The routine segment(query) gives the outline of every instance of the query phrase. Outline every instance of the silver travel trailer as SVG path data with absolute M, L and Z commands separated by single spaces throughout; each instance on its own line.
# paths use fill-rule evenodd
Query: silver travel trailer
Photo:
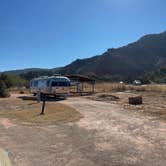
M 48 95 L 52 95 L 56 97 L 62 97 L 66 98 L 68 95 L 70 91 L 70 86 L 71 82 L 69 78 L 62 76 L 50 76 L 52 77 L 42 76 L 44 77 L 39 77 L 34 79 L 30 81 L 30 92 L 34 94 L 35 95 L 39 93 L 41 94 Z

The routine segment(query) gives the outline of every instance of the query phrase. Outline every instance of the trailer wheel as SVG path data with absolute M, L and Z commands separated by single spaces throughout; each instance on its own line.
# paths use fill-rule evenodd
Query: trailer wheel
M 68 95 L 64 95 L 63 98 L 65 101 L 67 99 Z
M 40 91 L 36 94 L 37 102 L 40 103 L 42 94 L 41 93 Z

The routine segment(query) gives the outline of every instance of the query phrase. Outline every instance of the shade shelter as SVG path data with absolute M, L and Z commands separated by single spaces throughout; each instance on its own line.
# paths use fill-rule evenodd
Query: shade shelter
M 68 77 L 71 81 L 71 86 L 76 88 L 74 89 L 76 90 L 72 91 L 70 92 L 83 94 L 86 93 L 94 93 L 95 91 L 95 80 L 87 76 L 81 75 L 66 75 L 66 77 Z M 85 87 L 85 84 L 89 84 L 91 88 L 87 90 Z

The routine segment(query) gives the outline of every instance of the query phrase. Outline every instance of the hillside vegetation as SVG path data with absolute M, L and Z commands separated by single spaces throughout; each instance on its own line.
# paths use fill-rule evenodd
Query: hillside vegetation
M 138 41 L 123 47 L 115 49 L 108 49 L 104 54 L 90 58 L 87 59 L 77 60 L 61 69 L 62 73 L 65 74 L 84 74 L 99 77 L 104 79 L 113 80 L 120 80 L 124 79 L 126 80 L 135 79 L 139 77 L 143 76 L 147 73 L 159 70 L 161 68 L 166 66 L 166 32 L 164 32 L 160 34 L 151 35 L 147 35 L 138 40 Z
M 12 75 L 0 74 L 0 97 L 8 97 L 10 96 L 9 91 L 10 88 L 15 87 L 21 87 L 26 86 L 28 85 L 28 81 L 25 81 L 27 80 L 21 78 L 21 77 L 16 75 Z
M 114 48 L 108 49 L 104 54 L 85 59 L 78 59 L 73 62 L 65 67 L 50 69 L 29 69 L 10 71 L 4 73 L 9 74 L 13 74 L 20 75 L 24 79 L 29 80 L 36 77 L 43 75 L 47 75 L 60 74 L 64 75 L 69 74 L 82 74 L 90 76 L 95 78 L 98 80 L 113 81 L 117 81 L 124 80 L 130 82 L 135 79 L 142 79 L 146 81 L 149 79 L 148 81 L 162 82 L 166 82 L 166 74 L 165 70 L 166 62 L 166 32 L 158 34 L 147 35 L 141 38 L 137 41 L 126 46 L 115 49 Z

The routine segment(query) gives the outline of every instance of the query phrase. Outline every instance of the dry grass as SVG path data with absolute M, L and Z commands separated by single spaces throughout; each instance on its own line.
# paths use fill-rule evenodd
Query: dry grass
M 139 113 L 144 116 L 148 115 L 149 116 L 160 119 L 166 122 L 166 107 L 165 103 L 166 99 L 166 94 L 161 92 L 136 92 L 137 95 L 141 95 L 143 98 L 143 105 L 136 106 L 127 104 L 128 100 L 128 97 L 132 95 L 133 94 L 125 94 L 125 93 L 120 96 L 121 100 L 122 99 L 120 103 L 119 104 L 123 105 L 125 109 L 133 111 L 137 111 L 135 112 Z
M 11 99 L 11 98 L 7 100 L 0 100 L 0 117 L 2 118 L 6 118 L 14 120 L 18 123 L 29 124 L 29 125 L 33 124 L 40 125 L 48 125 L 60 123 L 64 123 L 71 122 L 79 120 L 82 116 L 79 112 L 72 108 L 66 105 L 60 103 L 52 102 L 47 102 L 46 105 L 45 111 L 45 115 L 40 115 L 41 107 L 42 104 L 39 104 L 34 101 L 23 101 L 20 99 Z
M 98 93 L 91 96 L 87 96 L 86 98 L 93 100 L 105 102 L 114 104 L 120 106 L 122 109 L 130 111 L 136 113 L 145 117 L 145 116 L 154 118 L 155 119 L 159 119 L 164 121 L 165 123 L 166 121 L 166 90 L 165 92 L 163 88 L 160 88 L 163 86 L 158 86 L 159 89 L 151 86 L 149 88 L 144 91 L 139 90 L 131 91 L 119 92 L 115 91 Z M 142 96 L 143 98 L 143 104 L 141 105 L 130 105 L 129 102 L 129 97 L 133 97 L 134 96 Z M 151 88 L 155 88 L 152 92 Z
M 24 92 L 24 94 L 29 94 L 29 92 L 30 94 L 29 89 L 15 88 L 10 88 L 9 91 L 11 94 L 20 94 L 20 92 Z
M 126 90 L 126 86 L 124 84 L 112 83 L 99 83 L 95 85 L 95 91 L 98 92 L 105 92 L 120 91 L 125 91 Z
M 127 90 L 142 91 L 146 91 L 161 92 L 166 92 L 166 85 L 155 84 L 147 85 L 136 86 L 134 85 L 129 85 L 114 83 L 97 83 L 95 87 L 95 91 L 98 92 L 122 92 Z
M 145 89 L 148 91 L 159 92 L 166 92 L 166 85 L 154 84 L 150 85 L 147 85 Z
M 116 101 L 114 102 L 116 102 L 120 100 L 121 99 L 117 96 L 109 93 L 99 93 L 95 94 L 91 96 L 88 96 L 85 98 L 97 101 L 112 102 Z

